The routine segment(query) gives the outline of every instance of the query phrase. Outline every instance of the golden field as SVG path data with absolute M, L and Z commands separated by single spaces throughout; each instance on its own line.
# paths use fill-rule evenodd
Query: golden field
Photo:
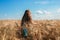
M 28 33 L 29 34 L 27 38 L 25 38 L 21 35 L 21 26 L 20 25 L 21 24 L 21 21 L 20 20 L 0 20 L 0 40 L 60 40 L 60 20 L 36 20 L 36 21 L 34 21 L 36 24 L 30 24 L 30 26 L 28 30 L 30 32 Z M 30 31 L 29 30 L 30 30 Z

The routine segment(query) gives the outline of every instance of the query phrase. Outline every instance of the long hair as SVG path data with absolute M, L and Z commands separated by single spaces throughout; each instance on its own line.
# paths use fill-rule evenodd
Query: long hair
M 26 10 L 22 18 L 21 25 L 22 27 L 24 23 L 28 23 L 27 24 L 32 22 L 31 13 L 29 10 Z

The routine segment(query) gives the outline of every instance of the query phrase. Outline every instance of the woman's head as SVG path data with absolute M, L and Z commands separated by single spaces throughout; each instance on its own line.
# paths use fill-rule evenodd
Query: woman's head
M 31 14 L 30 10 L 26 10 L 24 14 L 24 15 L 28 16 L 32 15 Z

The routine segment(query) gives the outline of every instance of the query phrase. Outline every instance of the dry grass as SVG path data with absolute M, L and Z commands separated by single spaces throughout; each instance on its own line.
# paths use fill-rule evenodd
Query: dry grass
M 27 38 L 24 38 L 21 34 L 21 30 L 20 21 L 18 20 L 0 20 L 0 40 L 60 40 L 60 20 L 46 20 L 34 21 L 38 24 L 30 24 L 30 27 L 28 27 L 28 33 L 29 31 L 28 35 L 29 34 Z

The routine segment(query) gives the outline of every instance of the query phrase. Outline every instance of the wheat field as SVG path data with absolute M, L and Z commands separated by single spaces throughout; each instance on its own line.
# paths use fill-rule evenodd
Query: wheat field
M 0 20 L 0 40 L 60 40 L 60 20 L 37 20 L 33 21 L 37 24 L 31 24 L 29 28 L 30 30 L 28 34 L 29 34 L 27 38 L 25 38 L 20 34 L 22 34 L 21 32 L 21 28 L 20 24 L 21 26 L 21 21 L 19 20 Z

